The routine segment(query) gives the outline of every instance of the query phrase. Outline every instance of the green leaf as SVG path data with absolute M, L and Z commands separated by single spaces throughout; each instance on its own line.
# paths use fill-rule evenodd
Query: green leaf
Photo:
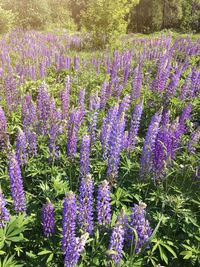
M 177 256 L 175 252 L 169 245 L 162 243 L 162 247 L 163 246 L 176 258 L 177 258 Z
M 48 258 L 46 262 L 48 263 L 52 261 L 54 255 L 55 254 L 51 253 Z
M 39 251 L 38 255 L 44 255 L 52 253 L 53 252 L 49 250 L 45 250 L 40 252 Z

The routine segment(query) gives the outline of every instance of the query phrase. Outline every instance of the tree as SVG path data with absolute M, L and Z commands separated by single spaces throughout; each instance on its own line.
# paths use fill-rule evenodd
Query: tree
M 81 23 L 84 29 L 85 29 L 91 33 L 93 42 L 97 46 L 103 46 L 108 43 L 112 42 L 112 40 L 116 38 L 119 34 L 126 32 L 127 24 L 125 17 L 128 13 L 130 9 L 133 5 L 137 3 L 137 0 L 130 1 L 126 0 L 115 0 L 117 1 L 109 0 L 89 0 L 85 11 L 82 12 L 81 17 Z
M 50 11 L 50 20 L 52 24 L 58 27 L 65 28 L 72 30 L 76 30 L 76 26 L 72 17 L 72 12 L 70 8 L 70 4 L 69 0 L 57 0 L 59 1 L 52 0 L 48 0 L 48 3 Z M 56 13 L 55 11 L 56 9 Z
M 17 15 L 17 19 L 16 24 L 19 28 L 19 26 L 25 29 L 33 28 L 36 29 L 42 28 L 45 26 L 49 19 L 49 7 L 47 1 L 45 0 L 37 1 L 39 0 L 17 0 L 19 1 L 13 0 L 2 0 L 2 7 L 6 10 L 10 10 L 15 14 Z
M 183 3 L 182 10 L 183 8 L 183 16 L 181 22 L 180 28 L 185 31 L 190 31 L 192 30 L 196 32 L 200 32 L 200 0 L 185 0 Z

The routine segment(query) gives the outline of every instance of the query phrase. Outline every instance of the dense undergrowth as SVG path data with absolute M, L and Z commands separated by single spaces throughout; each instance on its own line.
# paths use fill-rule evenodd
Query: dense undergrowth
M 152 36 L 152 38 L 124 38 L 117 50 L 93 51 L 86 50 L 85 40 L 74 35 L 16 31 L 2 37 L 0 43 L 0 162 L 0 182 L 3 195 L 0 196 L 0 266 L 54 266 L 76 266 L 98 266 L 199 266 L 200 262 L 200 225 L 199 216 L 200 156 L 199 152 L 200 124 L 200 42 L 199 38 L 181 37 L 173 38 L 169 35 Z

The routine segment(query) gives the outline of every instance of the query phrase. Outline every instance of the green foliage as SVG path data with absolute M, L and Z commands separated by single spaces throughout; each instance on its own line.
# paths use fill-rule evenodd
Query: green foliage
M 0 4 L 0 32 L 1 34 L 4 33 L 8 32 L 14 25 L 15 17 L 14 13 L 10 10 L 4 10 L 1 6 Z
M 44 28 L 44 27 L 48 21 L 49 15 L 49 8 L 46 0 L 39 1 L 37 0 L 27 0 L 25 1 L 21 0 L 17 1 L 13 0 L 2 0 L 2 4 L 3 8 L 7 10 L 11 10 L 17 16 L 16 25 L 17 27 L 21 27 L 25 29 L 39 29 Z
M 127 23 L 125 20 L 125 16 L 129 11 L 130 7 L 132 7 L 138 1 L 133 1 L 132 0 L 130 4 L 127 0 L 119 0 L 115 1 L 109 0 L 89 0 L 86 9 L 81 15 L 81 26 L 92 34 L 92 40 L 93 44 L 97 47 L 101 46 L 105 46 L 106 44 L 110 43 L 114 40 L 121 34 L 126 32 Z
M 189 31 L 193 30 L 194 31 L 199 31 L 200 27 L 200 1 L 198 0 L 140 0 L 139 4 L 130 12 L 128 29 L 131 31 L 142 32 L 147 33 L 161 30 L 167 28 L 180 29 L 184 31 L 186 30 Z
M 71 14 L 71 10 L 70 10 L 68 1 L 64 0 L 60 0 L 58 5 L 58 2 L 54 0 L 48 0 L 48 3 L 50 11 L 50 19 L 49 17 L 50 23 L 48 24 L 48 28 L 52 27 L 53 28 L 64 28 L 70 30 L 76 30 L 76 24 L 75 24 Z M 55 11 L 56 9 L 56 13 Z
M 183 0 L 183 16 L 181 22 L 181 29 L 185 31 L 190 31 L 199 32 L 200 26 L 200 0 L 192 0 L 194 1 L 189 0 L 185 0 L 184 2 Z

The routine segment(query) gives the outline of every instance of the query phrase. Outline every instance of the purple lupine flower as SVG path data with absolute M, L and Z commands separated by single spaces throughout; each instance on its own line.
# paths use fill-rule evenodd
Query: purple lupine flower
M 54 211 L 54 207 L 50 200 L 48 200 L 46 204 L 43 204 L 42 211 L 42 218 L 41 216 L 42 221 L 42 225 L 44 236 L 49 237 L 53 236 L 53 235 L 55 231 L 55 224 Z
M 137 141 L 137 137 L 140 123 L 141 118 L 143 109 L 143 101 L 142 101 L 137 105 L 135 107 L 132 115 L 130 129 L 128 139 L 128 146 L 129 150 L 133 150 L 135 147 Z
M 64 267 L 75 267 L 80 257 L 80 256 L 84 249 L 86 244 L 87 238 L 88 240 L 89 234 L 87 233 L 86 233 L 79 238 L 79 237 L 74 238 L 71 242 L 66 251 L 65 257 L 64 260 Z
M 131 99 L 133 100 L 139 98 L 140 96 L 141 89 L 142 85 L 143 78 L 142 73 L 142 66 L 141 64 L 135 68 L 134 73 L 134 77 L 132 83 Z
M 91 135 L 91 143 L 94 143 L 96 140 L 97 125 L 98 115 L 98 110 L 100 106 L 100 99 L 97 94 L 90 96 L 90 108 L 89 106 L 90 112 L 89 131 Z
M 170 111 L 166 109 L 163 109 L 162 115 L 162 119 L 161 122 L 162 126 L 167 126 L 170 122 Z
M 20 165 L 20 166 L 24 166 L 27 162 L 26 151 L 26 136 L 24 132 L 19 128 L 16 142 L 16 156 L 18 161 Z
M 43 135 L 48 134 L 49 122 L 50 112 L 51 108 L 51 104 L 49 92 L 48 92 L 46 84 L 43 81 L 43 83 L 39 89 L 38 95 L 37 98 L 37 109 L 39 122 L 38 123 L 38 133 Z
M 84 111 L 84 107 L 85 95 L 85 89 L 80 89 L 78 96 L 78 108 L 83 109 Z
M 193 70 L 191 79 L 191 83 L 192 93 L 195 95 L 199 93 L 200 93 L 200 72 Z
M 85 135 L 82 137 L 82 141 L 80 151 L 80 169 L 81 177 L 85 177 L 89 174 L 90 168 L 89 156 L 90 154 L 90 137 L 89 135 Z
M 193 132 L 192 133 L 190 137 L 190 139 L 188 143 L 188 151 L 189 153 L 193 153 L 194 154 L 196 150 L 196 146 L 198 143 L 200 139 L 200 126 Z
M 169 84 L 167 88 L 166 94 L 166 98 L 168 99 L 175 95 L 176 91 L 177 88 L 179 83 L 180 77 L 183 72 L 185 69 L 185 65 L 181 65 L 183 66 L 178 66 L 176 69 L 175 73 L 172 73 L 171 75 Z
M 129 132 L 127 131 L 125 131 L 123 137 L 123 149 L 126 150 L 128 149 L 129 143 Z
M 131 219 L 130 226 L 130 233 L 131 233 L 130 237 L 131 241 L 133 241 L 136 247 L 136 253 L 140 253 L 142 247 L 146 245 L 149 239 L 152 234 L 152 230 L 150 227 L 149 222 L 145 217 L 145 212 L 146 204 L 141 202 L 138 206 L 136 203 L 132 209 L 132 214 L 130 215 Z M 131 228 L 135 229 L 135 230 L 137 233 L 138 238 L 137 242 L 133 231 Z
M 113 125 L 111 133 L 111 137 L 109 141 L 110 143 L 110 148 L 108 160 L 108 167 L 107 171 L 108 179 L 112 181 L 116 181 L 116 179 L 118 176 L 118 171 L 120 159 L 120 155 L 123 148 L 123 139 L 125 126 L 125 122 L 124 113 L 123 113 L 120 118 L 117 119 Z
M 3 150 L 5 148 L 8 141 L 7 126 L 7 124 L 5 114 L 1 106 L 0 107 L 0 149 Z
M 25 198 L 25 194 L 23 186 L 23 179 L 22 179 L 20 167 L 15 154 L 14 152 L 11 152 L 9 159 L 9 170 L 10 182 L 12 198 L 13 198 L 14 209 L 16 212 L 17 213 L 21 213 L 25 212 L 26 208 Z
M 26 131 L 26 136 L 28 151 L 29 156 L 36 156 L 37 154 L 37 137 L 36 133 L 28 129 Z
M 22 109 L 21 113 L 23 126 L 26 131 L 27 128 L 31 129 L 30 128 L 34 129 L 37 121 L 37 116 L 35 106 L 31 99 L 31 97 L 28 93 L 25 97 L 25 98 L 22 105 Z
M 103 124 L 101 129 L 101 133 L 100 137 L 102 146 L 103 156 L 104 159 L 107 159 L 109 150 L 109 144 L 111 132 L 112 128 L 115 123 L 115 122 L 117 115 L 119 107 L 117 103 L 115 106 L 110 108 L 107 113 L 105 118 L 104 119 Z
M 175 154 L 179 145 L 180 145 L 180 141 L 181 137 L 183 134 L 182 126 L 179 121 L 179 118 L 176 118 L 172 123 L 170 126 L 169 130 L 170 134 L 171 141 L 169 142 L 171 142 L 171 146 L 169 152 L 169 158 L 173 160 L 175 158 Z
M 124 243 L 125 237 L 125 217 L 123 209 L 122 212 L 118 216 L 116 224 L 112 232 L 111 238 L 110 240 L 109 251 L 110 249 L 109 255 L 111 259 L 116 265 L 120 265 Z M 113 250 L 116 253 L 112 253 Z
M 91 235 L 93 231 L 93 195 L 94 187 L 93 180 L 90 174 L 85 177 L 82 178 L 81 181 L 79 189 L 79 196 L 78 215 L 78 221 L 80 226 L 84 233 L 88 232 Z
M 181 88 L 180 97 L 181 100 L 185 100 L 189 95 L 190 86 L 191 84 L 191 80 L 192 72 L 190 72 L 186 78 L 184 83 Z
M 126 84 L 127 83 L 130 71 L 130 64 L 131 63 L 127 62 L 124 70 L 124 76 L 123 83 Z
M 105 180 L 98 186 L 97 201 L 97 208 L 96 206 L 97 212 L 97 216 L 98 224 L 102 226 L 106 226 L 106 225 L 110 224 L 111 220 L 111 201 L 110 192 L 110 188 L 109 184 L 107 180 Z
M 130 103 L 130 96 L 128 95 L 126 95 L 122 100 L 119 106 L 118 115 L 117 115 L 119 118 L 122 114 L 123 112 L 125 117 L 126 116 L 126 112 L 128 111 Z
M 106 93 L 108 85 L 109 84 L 105 81 L 102 85 L 101 89 L 100 100 L 100 107 L 101 109 L 105 109 L 107 100 Z
M 58 135 L 59 129 L 58 130 L 59 126 L 56 122 L 55 124 L 52 125 L 50 129 L 49 146 L 49 152 L 50 160 L 57 159 L 59 158 L 59 153 L 58 146 L 56 144 L 56 140 Z
M 168 53 L 166 53 L 161 56 L 158 63 L 158 70 L 156 76 L 151 85 L 152 90 L 164 91 L 165 89 L 166 84 L 170 73 L 171 65 L 171 58 L 172 58 L 170 54 Z
M 62 131 L 61 124 L 60 125 L 62 115 L 60 112 L 56 107 L 54 98 L 52 98 L 50 104 L 49 124 L 49 131 L 48 129 L 49 135 L 49 148 L 50 160 L 57 159 L 59 158 L 59 152 L 58 147 L 56 143 L 57 140 L 59 135 Z
M 141 159 L 141 163 L 140 176 L 143 177 L 147 176 L 150 172 L 152 168 L 152 155 L 154 148 L 157 135 L 159 128 L 160 123 L 162 115 L 162 111 L 158 111 L 152 118 L 150 124 L 149 124 L 147 132 L 143 146 Z
M 0 229 L 5 226 L 5 225 L 10 219 L 10 215 L 8 209 L 6 208 L 6 204 L 7 204 L 5 200 L 2 192 L 0 188 Z
M 74 158 L 76 154 L 77 150 L 77 136 L 79 127 L 81 123 L 81 119 L 80 117 L 82 113 L 81 114 L 80 110 L 75 110 L 75 109 L 71 112 L 70 116 L 70 120 L 68 126 L 68 136 L 67 149 L 67 153 L 69 157 Z
M 63 206 L 62 225 L 62 235 L 61 244 L 62 250 L 64 253 L 65 254 L 68 248 L 71 244 L 75 238 L 76 224 L 76 216 L 77 216 L 76 212 L 77 208 L 76 203 L 76 195 L 72 192 L 70 191 L 66 196 L 64 200 Z
M 190 115 L 192 111 L 192 105 L 190 104 L 188 104 L 183 110 L 179 120 L 180 124 L 180 132 L 181 130 L 183 134 L 184 133 L 188 130 L 187 129 L 185 125 L 186 122 L 190 119 Z
M 166 126 L 162 126 L 157 135 L 157 136 L 153 153 L 153 163 L 152 170 L 154 174 L 156 180 L 160 179 L 164 176 L 166 167 L 167 167 L 167 162 L 169 154 L 169 152 L 171 148 L 171 144 L 172 136 L 170 135 L 169 126 L 171 125 L 164 125 Z
M 62 115 L 62 119 L 63 119 L 67 120 L 69 115 L 69 106 L 70 102 L 69 104 L 70 96 L 70 78 L 68 75 L 66 82 L 64 90 L 61 93 L 61 105 Z

